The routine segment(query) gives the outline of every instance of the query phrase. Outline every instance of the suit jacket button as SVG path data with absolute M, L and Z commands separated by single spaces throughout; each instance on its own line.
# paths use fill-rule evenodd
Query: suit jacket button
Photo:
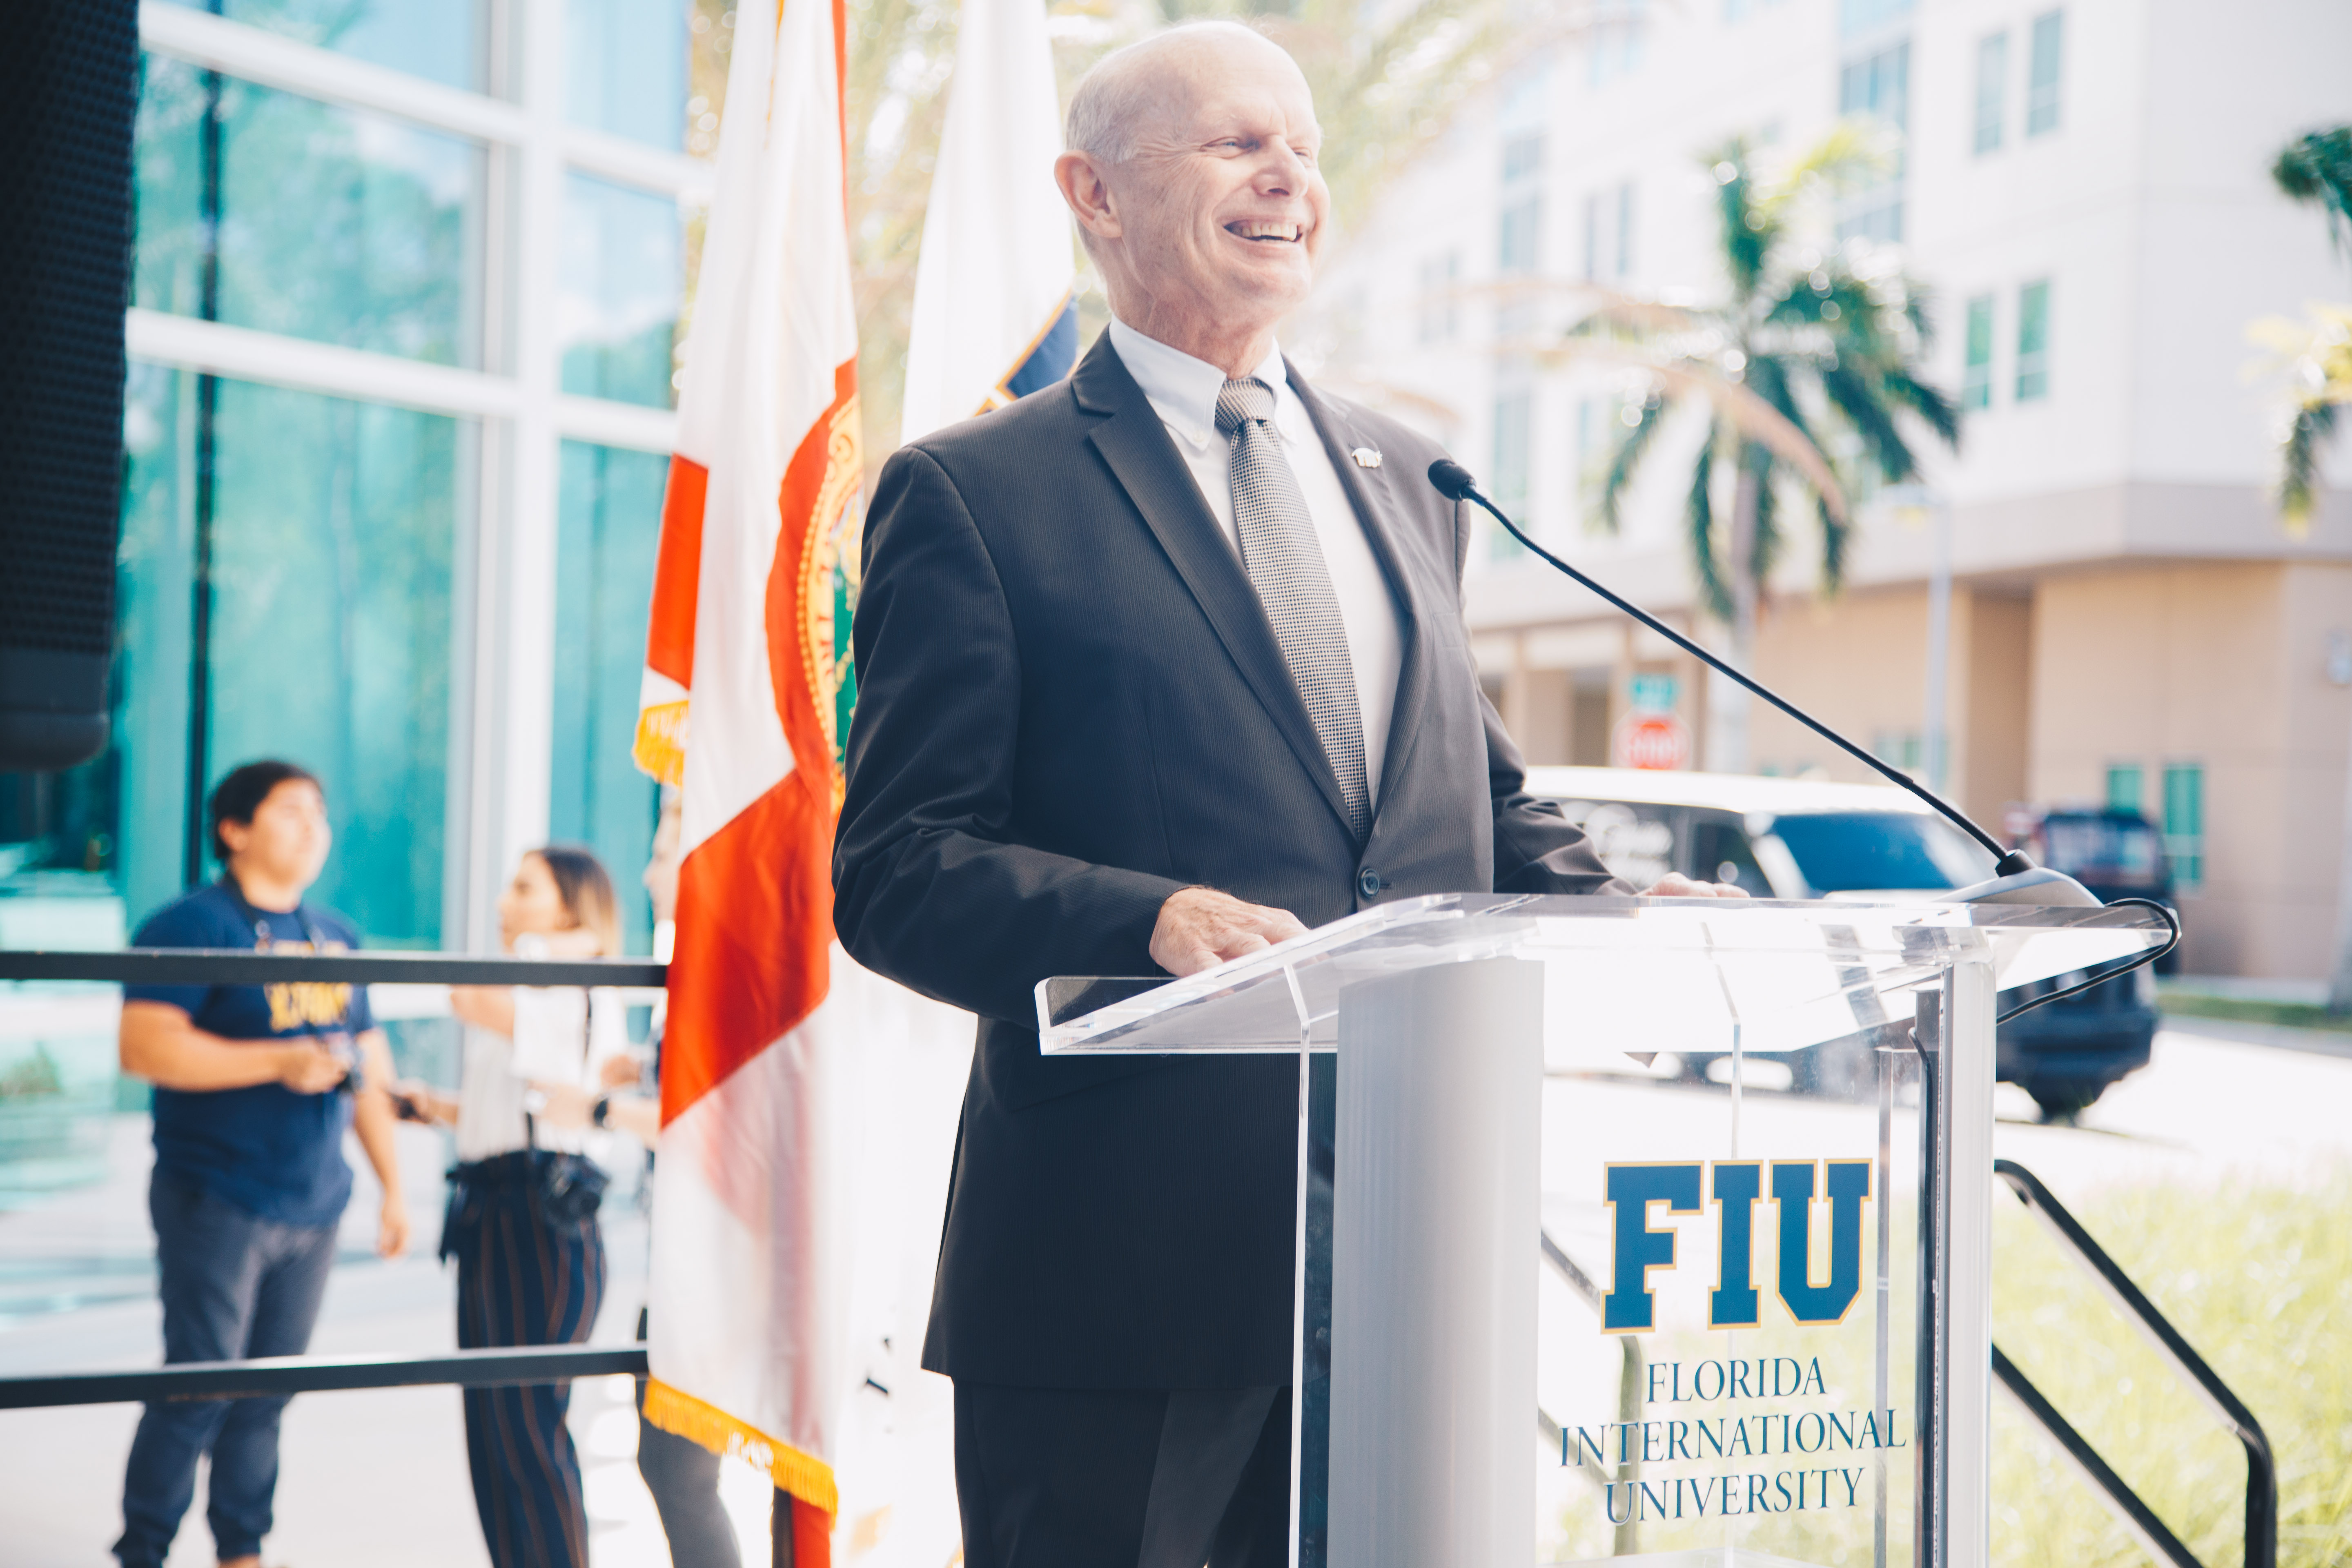
M 1374 898 L 1379 894 L 1384 884 L 1376 869 L 1366 866 L 1360 872 L 1357 882 L 1360 894 L 1366 900 Z

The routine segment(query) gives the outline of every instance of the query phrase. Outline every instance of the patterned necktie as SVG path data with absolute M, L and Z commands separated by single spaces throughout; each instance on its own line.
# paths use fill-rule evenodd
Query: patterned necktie
M 1364 737 L 1346 630 L 1307 505 L 1271 422 L 1276 400 L 1271 388 L 1255 378 L 1227 379 L 1216 402 L 1216 424 L 1229 440 L 1231 485 L 1236 527 L 1245 571 L 1269 618 L 1277 644 L 1339 782 L 1352 831 L 1360 843 L 1368 832 L 1370 818 Z

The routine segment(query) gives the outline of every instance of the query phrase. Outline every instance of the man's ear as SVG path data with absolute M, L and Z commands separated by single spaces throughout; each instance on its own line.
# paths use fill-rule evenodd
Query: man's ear
M 1054 171 L 1056 184 L 1079 225 L 1097 238 L 1118 239 L 1123 232 L 1112 195 L 1101 167 L 1091 154 L 1076 150 L 1064 153 L 1056 159 Z

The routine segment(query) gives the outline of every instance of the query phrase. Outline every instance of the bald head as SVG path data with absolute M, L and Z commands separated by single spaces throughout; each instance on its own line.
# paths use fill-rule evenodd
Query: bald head
M 1055 177 L 1103 277 L 1114 315 L 1139 331 L 1237 374 L 1255 370 L 1272 346 L 1274 328 L 1310 289 L 1329 198 L 1317 164 L 1321 144 L 1309 86 L 1294 59 L 1265 37 L 1234 22 L 1204 22 L 1176 27 L 1107 56 L 1083 79 L 1073 97 Z
M 1073 93 L 1066 122 L 1066 147 L 1114 164 L 1129 162 L 1146 132 L 1161 128 L 1195 95 L 1195 82 L 1234 58 L 1286 70 L 1304 87 L 1304 79 L 1289 55 L 1261 34 L 1234 21 L 1210 20 L 1182 24 L 1113 51 L 1090 68 Z

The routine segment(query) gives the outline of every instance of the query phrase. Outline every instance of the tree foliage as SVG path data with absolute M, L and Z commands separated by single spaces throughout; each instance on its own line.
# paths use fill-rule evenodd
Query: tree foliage
M 2278 353 L 2291 390 L 2277 437 L 2276 496 L 2283 522 L 2295 535 L 2306 531 L 2317 500 L 2321 456 L 2345 422 L 2341 410 L 2352 404 L 2352 306 L 2319 306 L 2304 323 L 2273 317 L 2255 323 L 2251 335 Z M 2322 208 L 2332 241 L 2342 254 L 2352 259 L 2352 124 L 2299 136 L 2280 152 L 2271 169 L 2274 184 L 2289 198 Z
M 1957 405 L 1922 373 L 1932 335 L 1927 297 L 1885 250 L 1856 244 L 1823 250 L 1802 240 L 1802 206 L 1872 172 L 1878 160 L 1865 129 L 1841 125 L 1784 169 L 1768 176 L 1746 140 L 1735 140 L 1704 161 L 1715 177 L 1718 240 L 1727 289 L 1720 302 L 1703 308 L 1606 293 L 1563 345 L 1562 357 L 1625 363 L 1643 374 L 1648 388 L 1626 414 L 1601 474 L 1596 518 L 1605 529 L 1619 527 L 1624 493 L 1643 467 L 1660 425 L 1679 405 L 1705 403 L 1709 431 L 1696 460 L 1684 513 L 1693 567 L 1708 606 L 1721 620 L 1735 621 L 1742 590 L 1765 583 L 1789 545 L 1783 493 L 1802 499 L 1818 531 L 1821 580 L 1832 592 L 1842 583 L 1849 538 L 1853 458 L 1859 457 L 1886 483 L 1912 480 L 1920 473 L 1912 426 L 1956 448 L 1960 436 Z M 1717 469 L 1730 476 L 1735 500 L 1729 516 L 1717 502 Z

